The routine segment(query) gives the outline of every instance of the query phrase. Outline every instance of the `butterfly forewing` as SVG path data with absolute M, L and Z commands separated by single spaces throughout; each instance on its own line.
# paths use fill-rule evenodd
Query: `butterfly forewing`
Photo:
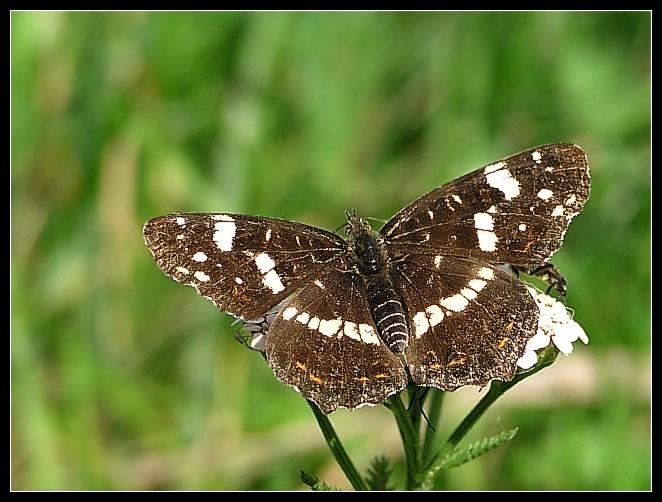
M 381 403 L 390 395 L 403 389 L 407 384 L 407 375 L 399 358 L 387 348 L 379 337 L 367 303 L 363 281 L 358 275 L 350 271 L 331 270 L 326 274 L 313 281 L 285 305 L 269 328 L 266 338 L 266 348 L 267 360 L 279 380 L 298 389 L 305 397 L 315 402 L 327 414 L 338 408 L 354 408 L 368 404 L 376 405 Z
M 343 260 L 345 244 L 341 238 L 329 232 L 302 224 L 271 218 L 219 213 L 182 213 L 154 218 L 144 225 L 144 238 L 160 268 L 175 281 L 195 287 L 200 294 L 210 299 L 221 309 L 238 317 L 252 319 L 263 315 L 282 300 L 310 282 L 328 268 Z
M 553 144 L 532 149 L 491 164 L 455 180 L 426 194 L 395 215 L 381 230 L 393 255 L 405 253 L 440 254 L 448 256 L 469 257 L 493 263 L 505 263 L 521 266 L 536 266 L 546 262 L 559 248 L 571 219 L 580 212 L 588 197 L 590 181 L 586 156 L 578 146 L 567 144 Z
M 538 307 L 524 285 L 513 276 L 495 267 L 469 259 L 423 255 L 412 255 L 395 264 L 393 275 L 408 310 L 410 321 L 410 342 L 405 354 L 414 382 L 422 386 L 431 386 L 446 390 L 453 390 L 466 385 L 484 385 L 493 379 L 510 380 L 516 369 L 516 361 L 523 354 L 526 343 L 536 332 L 538 317 Z

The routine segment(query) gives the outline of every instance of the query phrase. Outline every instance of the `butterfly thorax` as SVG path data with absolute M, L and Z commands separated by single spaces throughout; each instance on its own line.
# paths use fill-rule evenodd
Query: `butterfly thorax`
M 402 301 L 389 276 L 389 262 L 386 247 L 380 235 L 372 229 L 367 222 L 354 214 L 347 213 L 348 223 L 346 229 L 349 251 L 352 255 L 356 270 L 363 279 L 372 316 L 377 327 L 380 338 L 391 351 L 399 353 L 404 351 L 408 343 L 409 331 Z

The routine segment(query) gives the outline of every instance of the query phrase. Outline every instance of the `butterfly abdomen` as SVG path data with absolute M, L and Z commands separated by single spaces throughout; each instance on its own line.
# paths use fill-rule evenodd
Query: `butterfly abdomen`
M 348 226 L 347 231 L 349 244 L 349 248 L 353 254 L 355 266 L 364 280 L 371 314 L 377 328 L 379 336 L 386 346 L 394 353 L 402 353 L 408 345 L 409 333 L 407 321 L 402 301 L 388 275 L 388 257 L 384 242 L 377 233 L 373 231 L 367 222 L 354 214 L 348 214 Z
M 366 281 L 366 290 L 373 319 L 378 329 L 379 336 L 388 348 L 395 353 L 403 352 L 408 343 L 409 333 L 405 312 L 401 300 L 392 283 L 386 276 L 380 275 L 373 277 Z

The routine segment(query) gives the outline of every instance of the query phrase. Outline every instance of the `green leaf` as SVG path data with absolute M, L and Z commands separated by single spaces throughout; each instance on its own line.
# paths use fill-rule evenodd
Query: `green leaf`
M 441 469 L 446 469 L 459 466 L 476 458 L 508 442 L 514 438 L 518 429 L 514 429 L 503 431 L 498 434 L 475 442 L 466 447 L 460 448 L 456 448 L 442 461 Z
M 395 489 L 392 485 L 389 485 L 390 478 L 392 471 L 388 458 L 382 455 L 378 455 L 373 460 L 367 471 L 366 480 L 371 490 L 382 491 Z
M 300 478 L 304 484 L 308 486 L 314 491 L 341 491 L 336 486 L 329 485 L 315 476 L 307 473 L 301 469 L 300 474 Z

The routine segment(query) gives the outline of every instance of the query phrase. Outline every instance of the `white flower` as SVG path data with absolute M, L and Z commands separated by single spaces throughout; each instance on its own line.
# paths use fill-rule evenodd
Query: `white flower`
M 586 345 L 589 341 L 587 335 L 579 324 L 571 319 L 566 308 L 562 303 L 547 295 L 539 292 L 533 287 L 528 286 L 529 291 L 537 303 L 540 313 L 537 333 L 527 342 L 524 354 L 517 362 L 517 366 L 524 369 L 528 369 L 534 366 L 538 360 L 536 351 L 548 346 L 551 341 L 564 355 L 569 355 L 573 350 L 572 343 L 579 339 Z

